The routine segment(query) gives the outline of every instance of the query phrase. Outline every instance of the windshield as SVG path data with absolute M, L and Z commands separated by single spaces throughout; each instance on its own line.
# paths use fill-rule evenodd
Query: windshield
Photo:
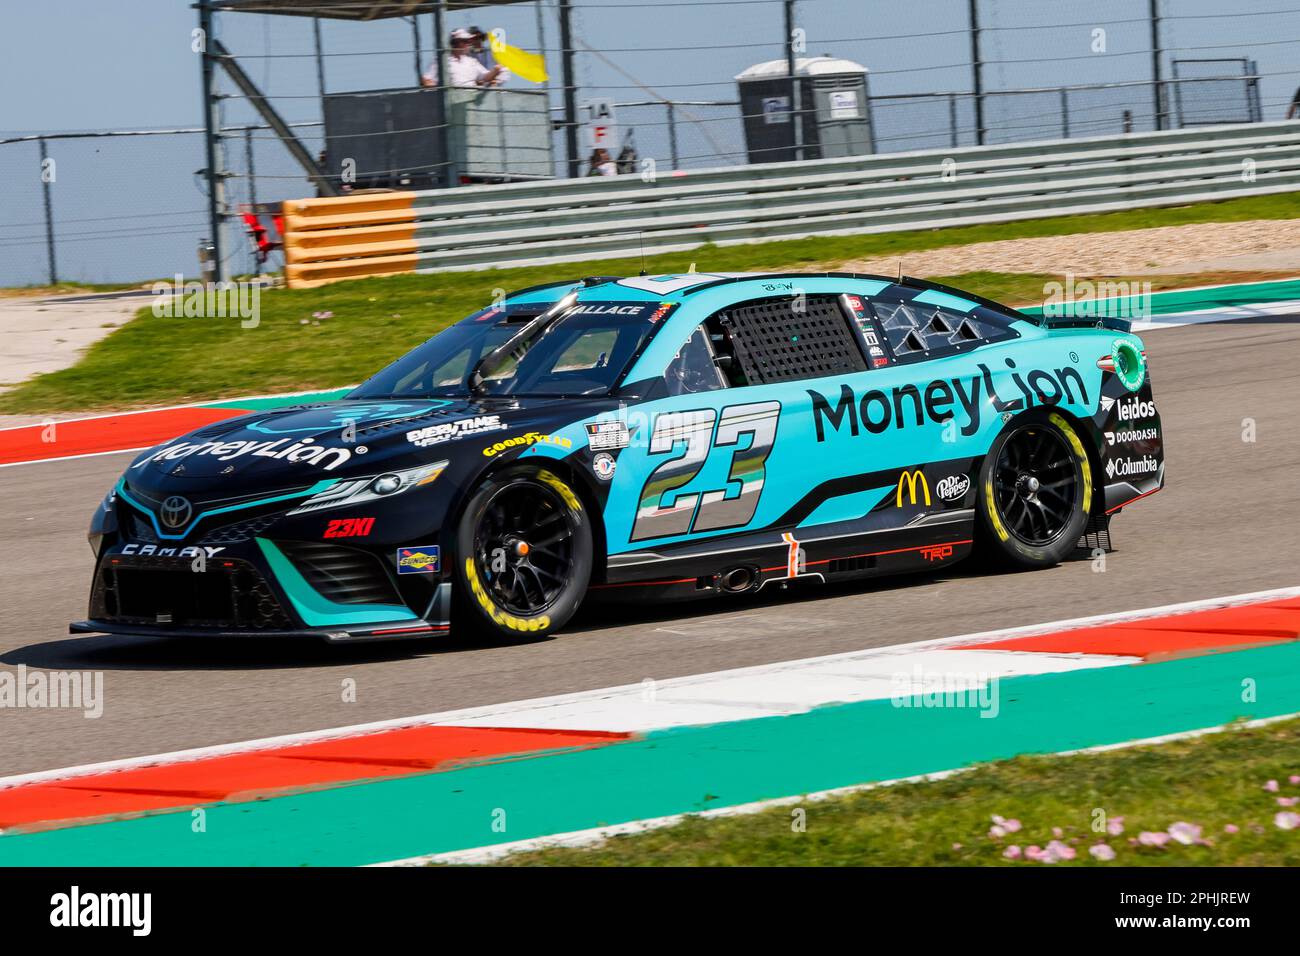
M 575 304 L 552 323 L 518 361 L 505 355 L 485 367 L 478 395 L 595 395 L 609 393 L 665 311 L 658 302 L 602 302 Z M 482 359 L 511 338 L 542 310 L 539 306 L 486 309 L 453 326 L 402 357 L 353 391 L 349 398 L 417 398 L 429 396 L 457 397 L 470 395 L 468 377 Z

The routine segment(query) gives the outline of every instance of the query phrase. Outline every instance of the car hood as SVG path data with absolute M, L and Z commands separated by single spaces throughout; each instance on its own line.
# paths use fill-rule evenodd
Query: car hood
M 194 488 L 194 482 L 220 477 L 225 485 L 314 482 L 319 479 L 365 475 L 471 453 L 483 460 L 483 448 L 503 438 L 531 430 L 557 427 L 591 413 L 590 402 L 572 399 L 514 399 L 486 398 L 413 401 L 348 400 L 258 412 L 204 427 L 143 453 L 126 471 L 127 481 L 152 486 L 174 482 Z

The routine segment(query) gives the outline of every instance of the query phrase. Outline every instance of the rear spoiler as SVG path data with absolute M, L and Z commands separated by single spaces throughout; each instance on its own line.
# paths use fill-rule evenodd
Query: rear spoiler
M 1074 316 L 1069 315 L 1057 316 L 1036 315 L 1025 313 L 1027 319 L 1048 330 L 1089 328 L 1106 329 L 1126 333 L 1132 332 L 1132 323 L 1130 319 L 1112 317 Z

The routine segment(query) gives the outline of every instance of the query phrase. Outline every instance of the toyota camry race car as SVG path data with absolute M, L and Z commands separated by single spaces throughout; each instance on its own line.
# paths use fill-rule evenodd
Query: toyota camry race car
M 138 456 L 96 511 L 89 536 L 96 555 L 88 618 L 72 631 L 147 634 L 312 634 L 335 642 L 426 635 L 462 628 L 502 639 L 537 638 L 563 627 L 591 591 L 654 599 L 746 594 L 789 580 L 829 581 L 940 568 L 968 556 L 1024 569 L 1054 565 L 1090 535 L 1105 541 L 1113 513 L 1164 486 L 1163 440 L 1142 344 L 1121 320 L 1043 320 L 932 282 L 855 275 L 689 275 L 598 277 L 522 290 L 437 334 L 338 401 L 261 411 L 208 426 Z

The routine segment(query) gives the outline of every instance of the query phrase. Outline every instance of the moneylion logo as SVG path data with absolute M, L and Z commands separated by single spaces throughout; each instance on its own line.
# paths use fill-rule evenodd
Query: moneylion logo
M 160 510 L 160 517 L 163 524 L 170 528 L 178 528 L 188 523 L 192 513 L 192 506 L 188 499 L 177 495 L 168 497 L 163 503 Z
M 896 495 L 896 507 L 902 507 L 905 487 L 912 505 L 918 504 L 918 484 L 923 494 L 924 501 L 927 506 L 931 505 L 931 497 L 928 483 L 924 474 L 919 468 L 902 472 L 898 483 Z

